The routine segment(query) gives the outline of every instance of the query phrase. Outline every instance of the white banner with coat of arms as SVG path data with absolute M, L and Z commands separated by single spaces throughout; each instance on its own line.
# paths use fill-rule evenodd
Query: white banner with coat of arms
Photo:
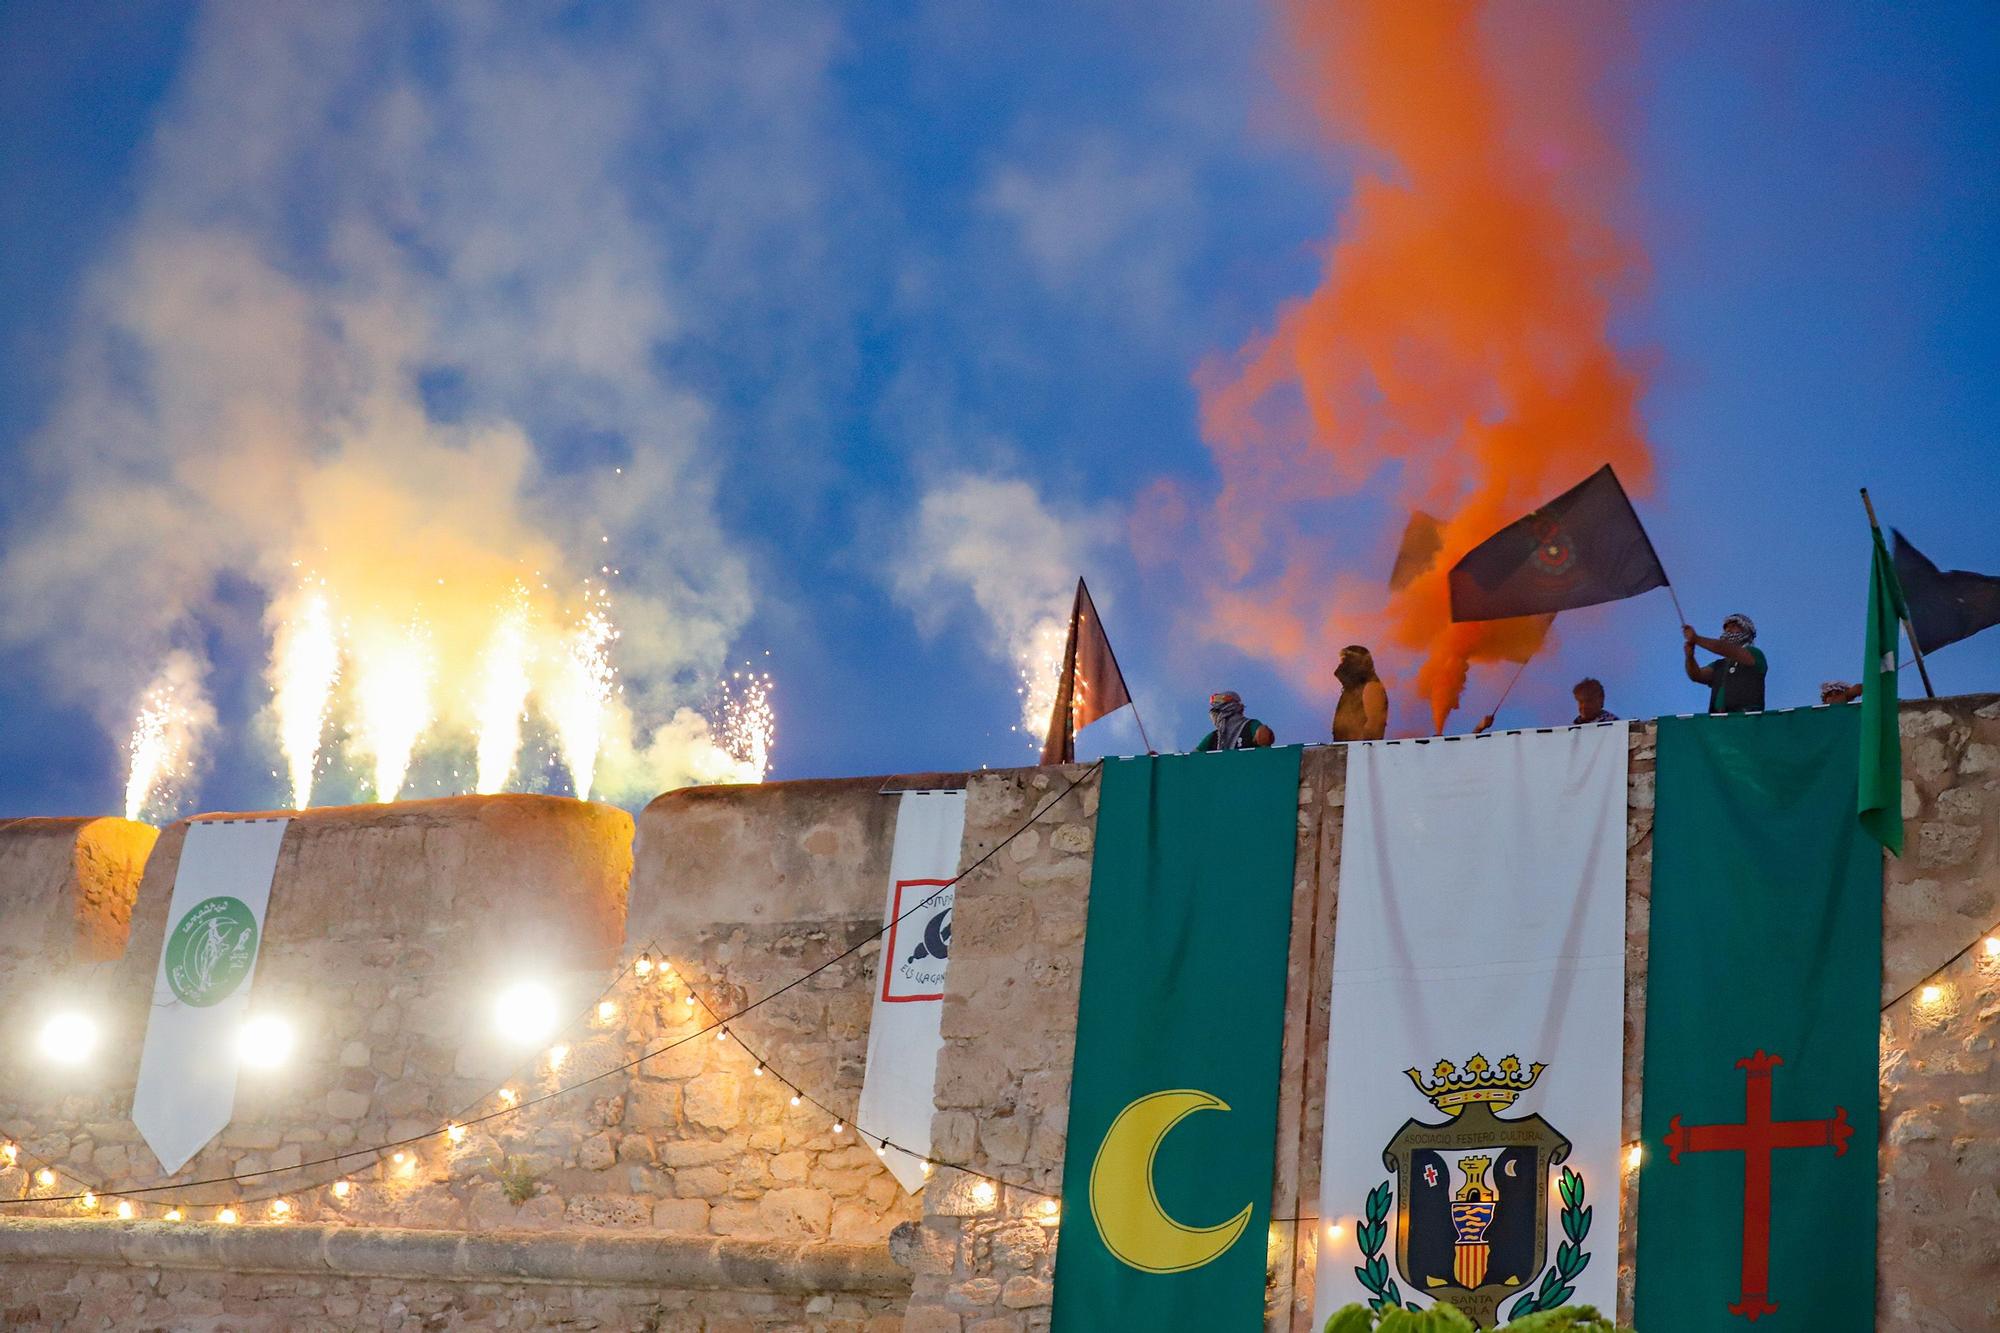
M 1349 745 L 1331 992 L 1315 1327 L 1346 1303 L 1424 1307 L 1447 1301 L 1487 1328 L 1531 1312 L 1584 1304 L 1614 1309 L 1619 1225 L 1626 881 L 1627 727 L 1621 723 L 1451 740 L 1379 742 Z
M 964 823 L 965 791 L 904 792 L 899 799 L 884 920 L 885 930 L 872 1009 L 864 1084 L 856 1114 L 856 1129 L 878 1145 L 886 1138 L 883 1160 L 907 1192 L 915 1192 L 924 1185 L 923 1162 L 929 1151 L 937 1058 L 941 1047 L 940 1020 L 951 933 L 951 917 Z
M 247 1013 L 277 856 L 288 818 L 191 822 L 182 846 L 145 1036 L 132 1114 L 133 1121 L 167 1173 L 177 1171 L 230 1121 L 239 1067 L 238 1033 Z

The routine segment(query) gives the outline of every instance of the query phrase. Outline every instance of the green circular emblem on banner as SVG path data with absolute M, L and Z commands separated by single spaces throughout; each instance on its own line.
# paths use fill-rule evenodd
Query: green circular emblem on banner
M 199 1007 L 214 1005 L 233 993 L 247 976 L 256 958 L 259 931 L 251 908 L 241 900 L 227 895 L 208 898 L 191 908 L 170 931 L 165 950 L 164 963 L 167 980 L 175 995 L 184 1003 Z

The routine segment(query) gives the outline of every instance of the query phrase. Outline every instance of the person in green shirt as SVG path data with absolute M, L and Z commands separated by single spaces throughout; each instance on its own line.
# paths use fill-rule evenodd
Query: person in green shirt
M 1260 721 L 1247 716 L 1240 696 L 1231 690 L 1213 693 L 1208 701 L 1213 728 L 1195 747 L 1195 752 L 1206 752 L 1272 746 L 1275 739 L 1273 731 Z
M 1710 687 L 1709 713 L 1755 712 L 1764 710 L 1767 661 L 1762 651 L 1753 646 L 1757 628 L 1748 616 L 1737 612 L 1724 620 L 1720 637 L 1712 639 L 1699 636 L 1691 626 L 1683 624 L 1685 669 L 1690 680 Z M 1715 661 L 1699 666 L 1694 656 L 1697 647 L 1718 655 Z

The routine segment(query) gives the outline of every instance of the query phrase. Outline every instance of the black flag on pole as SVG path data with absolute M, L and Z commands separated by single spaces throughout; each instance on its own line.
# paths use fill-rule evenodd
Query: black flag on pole
M 1448 574 L 1452 620 L 1479 621 L 1557 612 L 1627 598 L 1669 583 L 1651 543 L 1609 463 L 1580 484 L 1493 535 L 1463 556 Z
M 1129 692 L 1083 579 L 1079 578 L 1070 620 L 1062 670 L 1041 759 L 1042 764 L 1069 763 L 1075 760 L 1075 732 L 1131 702 Z
M 1894 568 L 1902 588 L 1917 648 L 1926 655 L 2000 622 L 2000 576 L 1985 575 L 1959 570 L 1941 571 L 1898 531 L 1894 531 Z

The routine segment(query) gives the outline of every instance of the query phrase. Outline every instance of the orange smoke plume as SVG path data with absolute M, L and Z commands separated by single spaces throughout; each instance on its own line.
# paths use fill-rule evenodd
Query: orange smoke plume
M 1317 290 L 1281 309 L 1273 330 L 1198 372 L 1203 430 L 1223 480 L 1210 528 L 1219 548 L 1210 624 L 1244 648 L 1279 657 L 1303 683 L 1326 689 L 1341 644 L 1368 641 L 1396 686 L 1428 703 L 1438 729 L 1457 703 L 1471 662 L 1523 661 L 1543 645 L 1547 619 L 1451 624 L 1444 574 L 1468 548 L 1609 461 L 1632 490 L 1647 490 L 1653 469 L 1637 412 L 1642 376 L 1608 333 L 1614 307 L 1643 277 L 1643 257 L 1615 217 L 1626 167 L 1610 139 L 1600 80 L 1617 66 L 1616 38 L 1586 26 L 1491 13 L 1478 4 L 1286 2 L 1283 25 L 1317 129 L 1356 166 L 1356 178 Z M 1390 592 L 1379 573 L 1355 574 L 1353 542 L 1325 535 L 1354 530 L 1322 512 L 1328 500 L 1365 489 L 1393 503 L 1392 530 L 1414 509 L 1440 516 L 1440 548 L 1430 568 Z

